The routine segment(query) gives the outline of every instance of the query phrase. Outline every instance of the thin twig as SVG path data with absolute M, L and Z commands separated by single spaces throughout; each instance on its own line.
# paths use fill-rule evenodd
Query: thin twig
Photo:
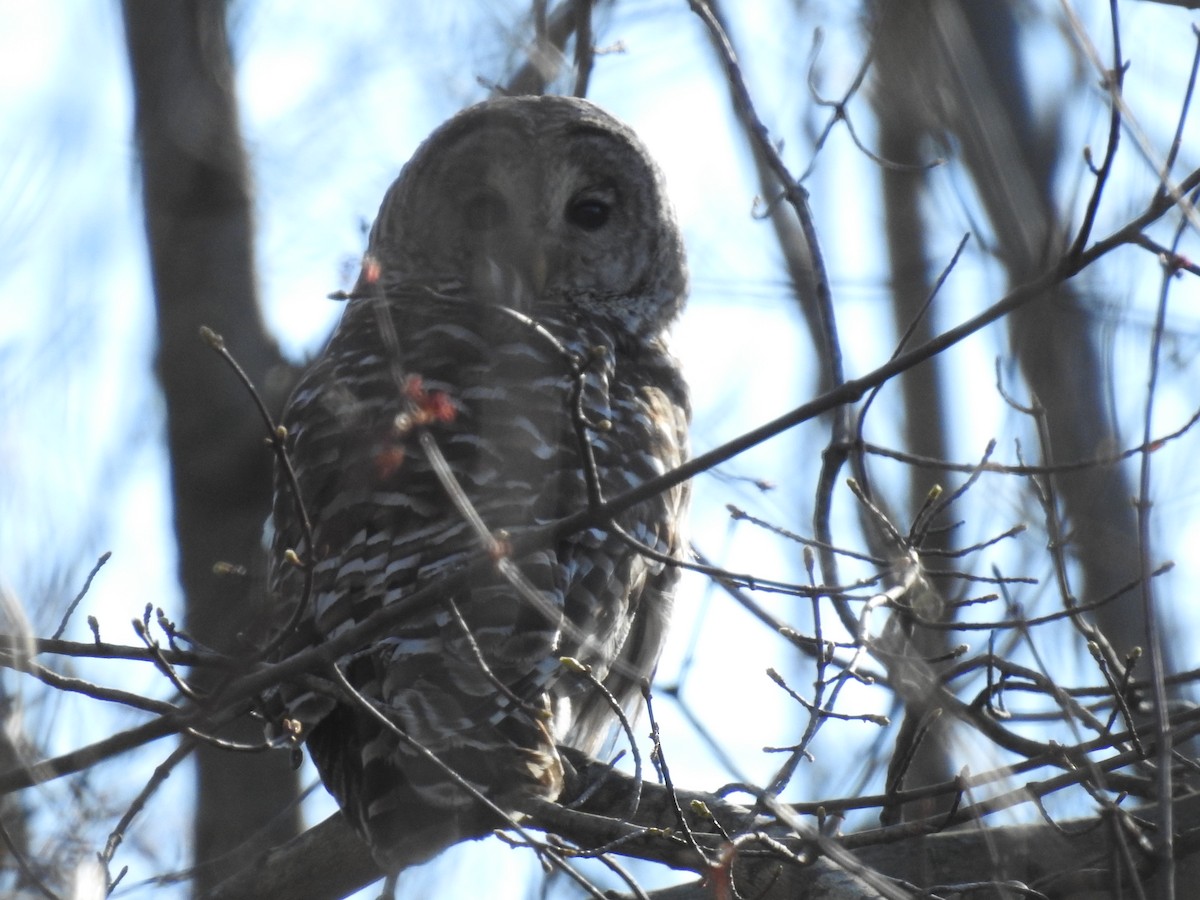
M 590 667 L 572 658 L 563 657 L 560 661 L 567 669 L 588 681 L 592 688 L 600 693 L 619 722 L 624 735 L 629 745 L 634 764 L 634 779 L 637 786 L 630 799 L 626 818 L 631 818 L 638 808 L 641 796 L 642 770 L 642 760 L 639 747 L 629 719 L 620 703 L 604 683 L 598 679 Z
M 98 854 L 99 861 L 106 871 L 133 820 L 145 807 L 150 798 L 171 774 L 175 767 L 187 757 L 195 749 L 196 743 L 192 738 L 186 736 L 164 761 L 156 767 L 147 783 L 131 803 L 108 838 L 103 851 Z
M 186 698 L 198 703 L 203 699 L 186 681 L 163 656 L 161 647 L 151 638 L 144 622 L 138 619 L 133 619 L 132 624 L 136 634 L 143 640 L 151 654 L 152 659 L 156 666 Z
M 106 551 L 99 558 L 87 576 L 83 586 L 76 596 L 71 602 L 64 614 L 58 627 L 52 635 L 52 639 L 60 639 L 68 624 L 70 618 L 79 604 L 84 598 L 88 592 L 94 579 L 99 571 L 111 557 L 111 551 Z
M 651 728 L 651 736 L 653 744 L 653 761 L 661 776 L 669 796 L 676 819 L 680 826 L 688 843 L 704 862 L 706 868 L 711 868 L 714 864 L 697 840 L 687 819 L 684 815 L 673 783 L 663 749 L 660 729 L 654 714 L 652 697 L 648 681 L 642 683 L 642 694 Z
M 270 658 L 294 632 L 308 609 L 313 585 L 312 560 L 313 549 L 312 526 L 300 487 L 298 478 L 286 448 L 287 429 L 276 423 L 252 380 L 228 349 L 222 336 L 206 326 L 201 326 L 200 333 L 202 338 L 226 363 L 240 380 L 253 402 L 266 429 L 277 464 L 277 471 L 282 473 L 293 503 L 295 519 L 300 524 L 301 540 L 305 556 L 299 558 L 304 578 L 302 590 L 287 624 L 256 655 L 257 660 Z
M 1104 76 L 1105 87 L 1111 96 L 1109 129 L 1104 158 L 1099 169 L 1095 170 L 1095 183 L 1077 234 L 1067 254 L 1073 256 L 1081 253 L 1089 238 L 1096 218 L 1100 201 L 1114 162 L 1121 131 L 1121 106 L 1117 99 L 1121 96 L 1126 66 L 1122 59 L 1117 0 L 1110 0 L 1110 19 L 1112 30 L 1113 52 L 1113 66 Z

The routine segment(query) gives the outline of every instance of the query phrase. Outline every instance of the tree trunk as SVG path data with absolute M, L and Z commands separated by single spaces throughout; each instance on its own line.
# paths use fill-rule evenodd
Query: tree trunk
M 202 644 L 228 651 L 238 648 L 238 634 L 261 608 L 263 599 L 261 534 L 270 504 L 272 459 L 249 395 L 219 358 L 197 336 L 201 324 L 217 330 L 257 386 L 269 385 L 271 371 L 281 363 L 261 320 L 256 299 L 248 170 L 239 130 L 223 4 L 196 0 L 124 0 L 123 8 L 137 110 L 136 127 L 142 165 L 145 215 L 157 309 L 158 373 L 165 397 L 180 580 L 187 600 L 187 631 Z M 246 848 L 251 836 L 276 844 L 298 830 L 295 779 L 284 754 L 236 754 L 203 745 L 197 755 L 197 808 L 194 833 L 198 892 L 216 881 L 203 863 Z M 221 737 L 261 744 L 261 726 L 247 719 Z M 246 567 L 245 577 L 220 577 L 213 573 L 217 561 Z

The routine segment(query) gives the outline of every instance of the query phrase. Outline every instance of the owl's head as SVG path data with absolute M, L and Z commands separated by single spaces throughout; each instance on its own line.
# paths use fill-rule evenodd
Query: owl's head
M 386 194 L 370 237 L 369 254 L 379 269 L 384 289 L 412 285 L 450 285 L 468 297 L 525 310 L 561 306 L 613 321 L 637 335 L 649 336 L 662 330 L 681 310 L 688 285 L 683 245 L 659 170 L 631 129 L 588 101 L 558 96 L 497 98 L 466 109 L 435 131 L 422 145 Z

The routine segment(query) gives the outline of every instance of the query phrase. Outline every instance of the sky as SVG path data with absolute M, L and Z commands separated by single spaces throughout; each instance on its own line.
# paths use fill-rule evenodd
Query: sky
M 161 401 L 152 378 L 153 311 L 140 213 L 129 85 L 117 5 L 74 0 L 0 2 L 0 307 L 0 579 L 39 634 L 49 634 L 100 552 L 114 552 L 66 634 L 86 640 L 85 615 L 95 615 L 114 636 L 148 599 L 182 619 L 170 534 Z M 316 351 L 340 310 L 324 295 L 351 282 L 378 199 L 420 139 L 454 111 L 486 96 L 477 78 L 502 78 L 519 42 L 509 31 L 517 3 L 394 4 L 365 0 L 333 5 L 241 0 L 231 13 L 238 93 L 256 189 L 258 267 L 264 312 L 288 355 L 299 362 Z M 706 450 L 806 400 L 815 376 L 768 224 L 755 218 L 757 186 L 698 25 L 681 1 L 637 0 L 603 22 L 601 40 L 621 43 L 598 58 L 591 97 L 632 124 L 664 168 L 688 243 L 693 283 L 692 301 L 673 338 L 696 398 L 695 446 Z M 686 579 L 680 617 L 659 674 L 670 683 L 694 653 L 684 688 L 738 767 L 732 773 L 667 702 L 660 705 L 662 724 L 681 749 L 672 766 L 682 782 L 712 788 L 737 775 L 763 781 L 778 761 L 760 748 L 795 740 L 795 719 L 762 670 L 783 648 L 698 577 Z M 862 374 L 892 352 L 884 318 L 888 272 L 879 239 L 877 172 L 837 128 L 808 187 L 822 235 L 852 374 Z M 739 5 L 736 34 L 758 107 L 796 173 L 809 163 L 813 131 L 823 122 L 803 82 L 812 26 L 825 29 L 818 78 L 828 96 L 844 91 L 863 55 L 851 4 L 812 3 L 800 29 L 781 29 L 786 2 Z M 795 547 L 729 521 L 724 504 L 737 503 L 775 521 L 808 528 L 795 511 L 807 502 L 823 431 L 813 426 L 752 451 L 698 483 L 693 528 L 699 547 L 732 569 L 795 579 L 801 570 Z M 1152 3 L 1121 4 L 1126 51 L 1134 60 L 1127 95 L 1152 148 L 1165 148 L 1192 48 L 1182 14 Z M 1046 27 L 1025 45 L 1041 81 L 1034 99 L 1042 116 L 1067 116 L 1073 141 L 1094 143 L 1107 115 L 1096 89 L 1088 102 L 1066 101 L 1076 79 L 1097 81 L 1072 69 L 1059 32 Z M 1158 277 L 1152 263 L 1128 257 L 1096 271 L 1115 303 L 1109 351 L 1118 363 L 1143 357 Z M 165 787 L 146 828 L 131 834 L 130 883 L 185 862 L 187 778 L 180 774 Z M 1197 478 L 1186 452 L 1162 460 L 1158 504 L 1177 537 L 1163 551 L 1181 556 L 1171 586 L 1197 583 L 1182 549 L 1196 544 Z M 1189 281 L 1176 287 L 1171 348 L 1176 379 L 1160 393 L 1159 422 L 1167 430 L 1198 405 L 1187 377 L 1197 356 L 1196 288 Z M 931 180 L 928 215 L 937 221 L 935 271 L 980 217 L 962 172 L 948 167 Z M 977 242 L 955 272 L 935 311 L 946 325 L 963 320 L 1004 291 L 994 262 Z M 38 736 L 48 753 L 62 752 L 137 719 L 117 712 L 98 719 L 68 701 Z M 417 878 L 444 879 L 482 863 L 519 896 L 533 861 L 494 843 L 457 850 L 472 862 L 443 861 Z M 857 777 L 838 749 L 868 751 L 871 729 L 855 725 L 819 752 L 809 782 L 833 793 L 849 790 Z M 947 387 L 955 396 L 987 394 L 1002 336 L 992 330 L 950 354 L 969 373 Z M 1100 231 L 1135 209 L 1154 184 L 1132 135 Z M 990 435 L 1011 425 L 997 403 L 965 403 L 958 458 L 975 458 Z M 167 748 L 156 745 L 123 771 L 107 771 L 98 792 L 119 811 Z M 132 689 L 166 692 L 143 674 L 78 664 L 78 672 Z M 981 534 L 1022 515 L 1018 501 L 999 492 L 991 520 L 971 523 Z M 1113 392 L 1122 415 L 1135 406 L 1142 382 L 1131 379 Z M 864 96 L 850 106 L 860 135 L 869 145 L 874 133 Z M 884 713 L 878 694 L 854 690 L 847 707 Z M 1080 12 L 1102 49 L 1106 30 L 1098 5 Z M 1065 205 L 1085 182 L 1068 172 L 1059 182 Z M 45 808 L 64 797 L 57 784 L 34 792 Z M 737 476 L 772 479 L 780 487 L 764 494 Z M 332 809 L 318 790 L 308 811 L 316 819 Z M 764 604 L 791 615 L 793 601 L 764 597 Z M 95 840 L 94 822 L 78 831 L 82 840 Z M 1183 168 L 1197 162 L 1187 142 Z M 18 678 L 5 689 L 30 692 Z M 1172 611 L 1190 625 L 1195 613 Z

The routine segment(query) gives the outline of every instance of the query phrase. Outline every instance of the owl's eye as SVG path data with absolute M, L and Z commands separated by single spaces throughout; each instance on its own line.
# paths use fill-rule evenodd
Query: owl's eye
M 587 197 L 574 200 L 569 205 L 566 212 L 566 217 L 569 222 L 587 231 L 596 231 L 605 225 L 609 218 L 612 210 L 611 204 L 603 200 L 592 197 Z
M 480 231 L 491 230 L 506 223 L 509 216 L 508 205 L 504 198 L 495 191 L 484 190 L 467 197 L 463 207 L 465 225 L 469 230 Z

